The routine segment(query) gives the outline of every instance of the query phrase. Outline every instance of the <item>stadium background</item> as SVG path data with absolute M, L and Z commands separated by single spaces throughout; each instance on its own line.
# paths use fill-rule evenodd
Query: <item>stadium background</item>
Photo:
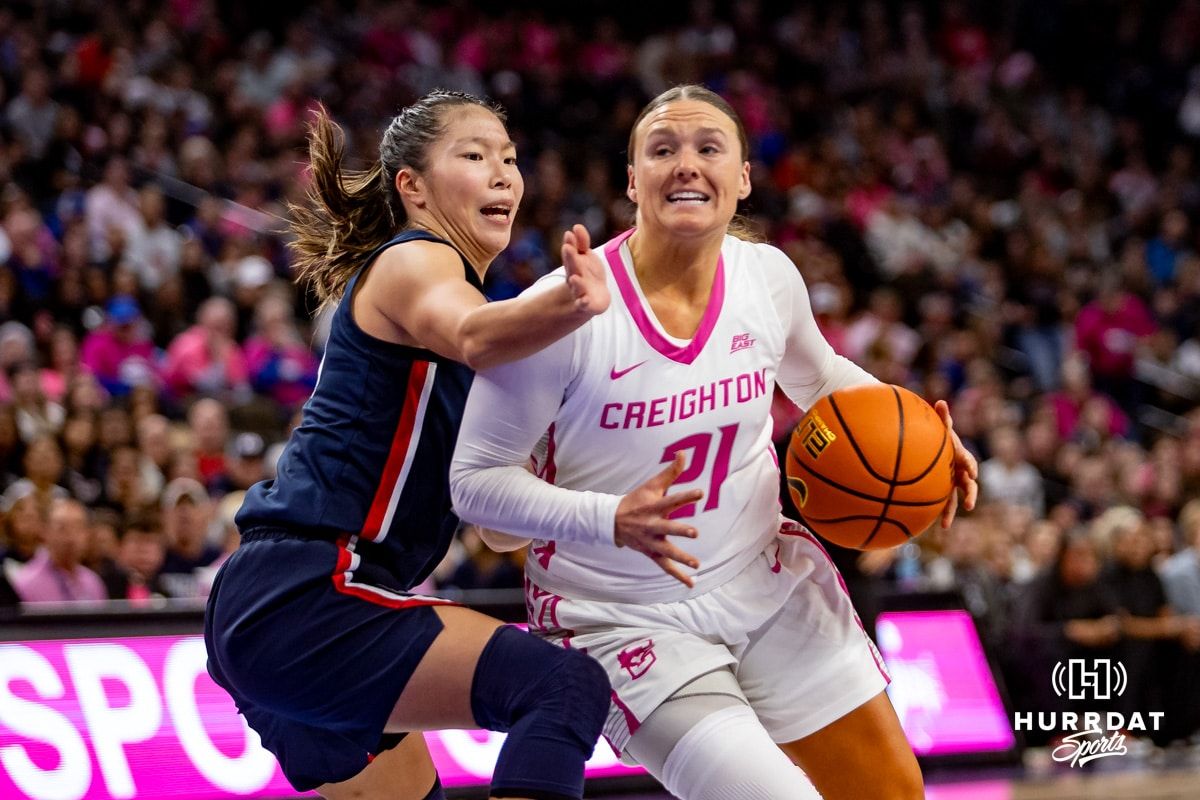
M 350 153 L 369 159 L 387 118 L 435 86 L 487 94 L 505 105 L 528 187 L 509 248 L 490 268 L 488 293 L 508 298 L 553 267 L 562 230 L 579 221 L 600 241 L 628 227 L 624 151 L 632 119 L 647 99 L 675 82 L 700 81 L 723 94 L 740 113 L 751 137 L 754 191 L 743 211 L 798 264 L 820 324 L 834 347 L 878 376 L 951 404 L 959 433 L 981 462 L 981 508 L 895 552 L 836 555 L 866 622 L 897 592 L 956 591 L 974 617 L 1011 692 L 1034 708 L 1053 707 L 1047 669 L 1064 656 L 1117 656 L 1131 670 L 1126 709 L 1172 708 L 1172 727 L 1139 750 L 1148 765 L 1187 763 L 1200 721 L 1200 696 L 1192 684 L 1200 643 L 1200 258 L 1197 254 L 1200 2 L 955 2 L 605 4 L 297 2 L 280 18 L 271 4 L 176 0 L 118 5 L 78 0 L 6 3 L 0 12 L 0 542 L 6 577 L 33 598 L 19 574 L 44 545 L 97 571 L 119 614 L 157 607 L 158 598 L 202 598 L 215 566 L 237 543 L 230 521 L 244 487 L 265 476 L 314 381 L 324 335 L 313 301 L 290 284 L 284 207 L 304 193 L 304 121 L 319 99 L 347 129 Z M 433 582 L 448 591 L 519 587 L 518 558 L 491 554 L 467 530 Z M 93 510 L 82 536 L 47 526 L 47 503 L 68 494 Z M 778 402 L 776 436 L 781 444 L 799 415 Z

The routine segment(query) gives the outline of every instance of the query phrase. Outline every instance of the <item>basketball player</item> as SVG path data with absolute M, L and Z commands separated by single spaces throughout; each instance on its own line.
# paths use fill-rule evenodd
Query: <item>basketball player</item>
M 803 283 L 793 264 L 778 249 L 729 236 L 737 203 L 751 192 L 746 136 L 730 105 L 703 87 L 685 85 L 665 92 L 645 107 L 630 136 L 628 197 L 637 205 L 636 227 L 603 245 L 613 307 L 536 355 L 478 375 L 468 402 L 450 478 L 455 507 L 463 518 L 517 535 L 487 534 L 498 548 L 534 543 L 527 562 L 527 604 L 531 629 L 567 648 L 585 651 L 605 665 L 615 691 L 603 732 L 618 751 L 647 768 L 673 795 L 689 800 L 816 797 L 797 763 L 826 800 L 923 798 L 922 775 L 884 690 L 888 678 L 824 550 L 804 527 L 781 518 L 769 409 L 775 382 L 803 409 L 834 390 L 875 380 L 856 365 L 837 356 L 818 332 Z M 956 482 L 969 509 L 975 501 L 975 463 L 955 436 Z M 644 530 L 667 514 L 680 537 L 699 532 L 686 553 L 662 535 L 646 548 Z M 545 433 L 535 459 L 542 481 L 521 467 Z M 561 274 L 544 279 L 530 293 L 549 291 L 561 283 Z M 671 466 L 639 488 L 648 473 L 664 462 Z M 942 513 L 947 525 L 956 511 L 956 497 Z M 938 413 L 951 425 L 945 403 Z
M 379 160 L 369 172 L 344 172 L 338 129 L 322 112 L 309 139 L 313 185 L 308 208 L 293 208 L 299 275 L 336 308 L 316 388 L 279 462 L 277 479 L 252 486 L 236 519 L 243 542 L 216 576 L 206 614 L 210 674 L 231 696 L 297 790 L 315 789 L 329 799 L 443 797 L 424 739 L 404 731 L 478 726 L 511 732 L 493 775 L 493 797 L 580 798 L 584 766 L 598 737 L 611 694 L 603 669 L 579 652 L 560 649 L 475 612 L 410 592 L 443 557 L 458 522 L 451 511 L 446 476 L 473 368 L 529 354 L 603 311 L 610 301 L 603 270 L 581 225 L 566 234 L 563 252 L 569 278 L 540 295 L 486 305 L 480 282 L 489 263 L 506 245 L 524 187 L 499 110 L 465 93 L 435 92 L 401 111 L 383 135 Z

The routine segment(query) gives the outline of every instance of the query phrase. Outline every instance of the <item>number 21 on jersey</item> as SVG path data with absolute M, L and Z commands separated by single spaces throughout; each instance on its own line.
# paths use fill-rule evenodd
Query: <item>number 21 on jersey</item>
M 676 484 L 686 484 L 699 478 L 708 466 L 710 449 L 714 437 L 718 438 L 711 470 L 711 476 L 702 511 L 714 510 L 719 507 L 721 486 L 728 476 L 732 451 L 738 428 L 738 423 L 719 428 L 716 434 L 710 432 L 693 434 L 677 441 L 665 447 L 661 463 L 668 463 L 673 461 L 677 453 L 691 451 L 686 467 L 676 480 Z M 668 516 L 672 519 L 694 516 L 697 512 L 696 503 L 689 503 L 677 509 Z

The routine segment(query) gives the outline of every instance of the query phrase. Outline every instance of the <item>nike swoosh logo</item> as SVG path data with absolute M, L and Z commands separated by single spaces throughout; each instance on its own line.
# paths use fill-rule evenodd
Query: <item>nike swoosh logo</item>
M 618 372 L 615 367 L 610 370 L 610 377 L 612 380 L 616 380 L 622 377 L 626 374 L 646 363 L 646 361 L 642 361 Z

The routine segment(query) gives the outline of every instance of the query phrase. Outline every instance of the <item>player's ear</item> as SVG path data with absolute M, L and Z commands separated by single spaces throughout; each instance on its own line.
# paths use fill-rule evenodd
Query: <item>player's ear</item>
M 738 200 L 744 200 L 749 196 L 752 190 L 751 180 L 750 176 L 751 166 L 748 161 L 743 163 L 740 179 L 740 184 L 738 194 Z
M 409 167 L 405 167 L 398 171 L 395 180 L 395 185 L 401 200 L 407 200 L 413 207 L 423 208 L 427 203 L 425 182 L 421 176 Z
M 638 203 L 636 183 L 632 164 L 627 166 L 628 183 L 626 193 L 628 199 L 636 205 Z

